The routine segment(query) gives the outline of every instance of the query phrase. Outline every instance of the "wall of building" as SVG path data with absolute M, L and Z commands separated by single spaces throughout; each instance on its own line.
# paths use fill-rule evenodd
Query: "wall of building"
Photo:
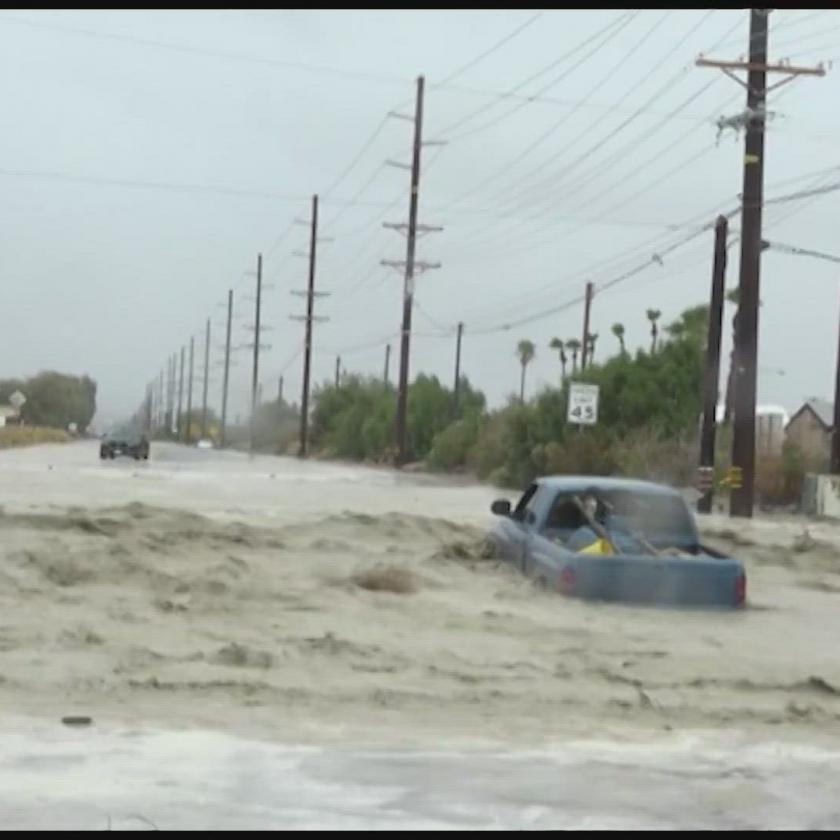
M 798 447 L 809 457 L 821 462 L 825 462 L 827 468 L 830 457 L 830 449 L 831 443 L 830 434 L 811 411 L 806 410 L 792 420 L 787 429 L 787 440 Z

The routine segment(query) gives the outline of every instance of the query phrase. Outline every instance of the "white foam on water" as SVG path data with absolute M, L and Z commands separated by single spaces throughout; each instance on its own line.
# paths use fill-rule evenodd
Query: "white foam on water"
M 752 743 L 741 733 L 699 733 L 627 744 L 579 741 L 551 749 L 525 750 L 485 748 L 425 750 L 297 746 L 254 742 L 211 731 L 126 730 L 96 725 L 73 730 L 39 721 L 6 721 L 2 737 L 4 747 L 0 764 L 0 805 L 5 829 L 63 828 L 80 830 L 105 828 L 224 829 L 316 828 L 333 829 L 568 829 L 596 830 L 840 828 L 840 802 L 835 795 L 840 778 L 840 753 L 807 744 L 775 742 Z

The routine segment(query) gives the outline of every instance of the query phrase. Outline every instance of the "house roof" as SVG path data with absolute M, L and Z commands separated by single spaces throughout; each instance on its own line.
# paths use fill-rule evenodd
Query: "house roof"
M 827 431 L 833 427 L 833 421 L 834 407 L 832 403 L 821 399 L 813 398 L 806 401 L 793 416 L 789 422 L 793 422 L 804 410 L 809 409 L 813 413 L 824 427 Z

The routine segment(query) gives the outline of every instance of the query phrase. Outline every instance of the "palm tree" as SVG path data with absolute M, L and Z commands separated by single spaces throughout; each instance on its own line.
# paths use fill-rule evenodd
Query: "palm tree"
M 661 315 L 661 311 L 654 309 L 648 309 L 646 314 L 648 319 L 651 323 L 651 334 L 652 338 L 651 353 L 652 354 L 656 352 L 656 348 L 658 333 L 658 327 L 657 322 Z
M 566 341 L 566 348 L 570 350 L 572 354 L 573 375 L 577 373 L 577 362 L 578 354 L 581 348 L 581 344 L 580 340 L 574 338 Z
M 517 354 L 522 368 L 521 377 L 520 398 L 521 402 L 524 402 L 526 372 L 527 366 L 534 360 L 536 353 L 536 348 L 532 341 L 525 340 L 521 340 L 517 346 Z
M 561 365 L 561 376 L 564 381 L 566 377 L 566 370 L 567 360 L 564 342 L 560 339 L 555 337 L 550 340 L 549 348 L 558 352 Z
M 623 324 L 619 323 L 615 323 L 612 327 L 612 333 L 618 340 L 620 344 L 620 353 L 622 357 L 626 355 L 625 340 L 625 328 Z
M 599 333 L 590 333 L 588 336 L 587 361 L 590 365 L 593 361 L 596 342 L 599 336 Z

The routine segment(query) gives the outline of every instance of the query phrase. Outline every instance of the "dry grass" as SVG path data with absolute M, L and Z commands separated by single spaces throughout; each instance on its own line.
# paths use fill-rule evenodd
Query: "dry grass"
M 380 566 L 357 573 L 352 578 L 353 583 L 360 588 L 376 592 L 388 592 L 396 594 L 412 594 L 419 590 L 419 582 L 416 576 L 410 570 L 391 565 L 387 566 Z
M 59 429 L 31 426 L 8 426 L 0 428 L 0 449 L 23 447 L 51 443 L 64 443 L 72 440 L 72 436 L 64 430 Z
M 687 434 L 673 439 L 663 439 L 650 430 L 639 429 L 626 436 L 623 440 L 614 445 L 616 459 L 619 465 L 619 474 L 685 487 L 693 485 L 696 475 L 696 468 L 699 451 L 699 444 L 695 435 Z

